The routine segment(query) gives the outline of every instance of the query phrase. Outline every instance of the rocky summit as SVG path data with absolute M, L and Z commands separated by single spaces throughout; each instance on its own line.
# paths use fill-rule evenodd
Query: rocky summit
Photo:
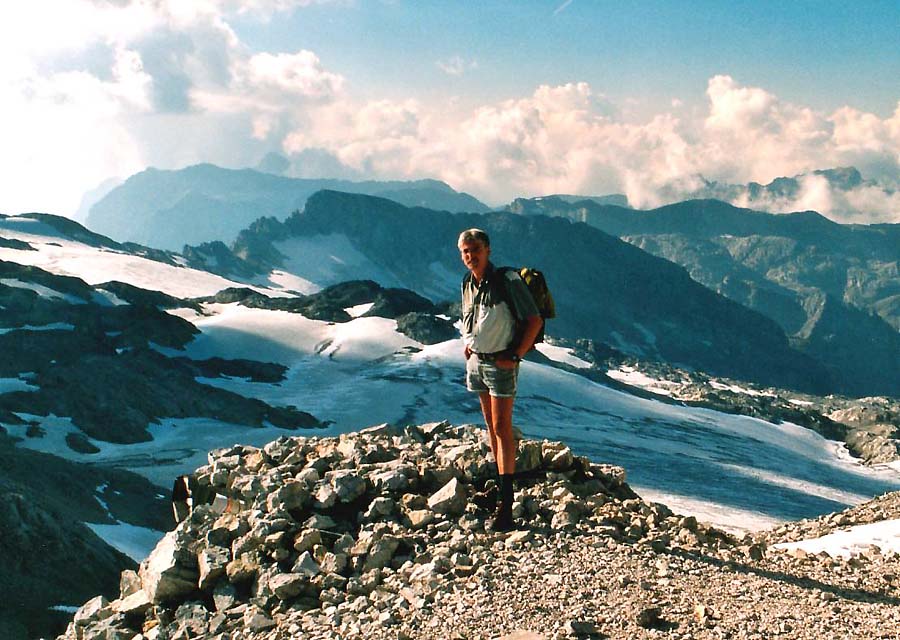
M 518 439 L 515 531 L 500 534 L 487 527 L 496 493 L 495 473 L 482 428 L 444 422 L 399 428 L 386 424 L 336 438 L 284 437 L 261 448 L 239 446 L 213 451 L 193 479 L 219 496 L 212 504 L 199 505 L 162 540 L 137 571 L 123 571 L 119 599 L 93 598 L 78 610 L 61 640 L 158 640 L 198 638 L 262 640 L 297 639 L 460 639 L 545 640 L 561 638 L 894 638 L 900 625 L 900 598 L 897 594 L 900 555 L 873 548 L 845 559 L 774 549 L 778 532 L 738 538 L 639 498 L 626 484 L 624 470 L 576 456 L 564 443 Z M 900 500 L 880 500 L 878 509 L 851 509 L 841 523 L 851 524 L 854 514 L 898 517 Z

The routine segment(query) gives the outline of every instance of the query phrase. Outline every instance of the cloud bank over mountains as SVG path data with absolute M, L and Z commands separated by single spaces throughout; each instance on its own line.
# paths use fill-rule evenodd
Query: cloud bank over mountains
M 709 78 L 703 108 L 689 107 L 690 95 L 660 105 L 655 116 L 634 122 L 598 88 L 584 82 L 537 86 L 533 93 L 468 108 L 426 95 L 364 99 L 339 69 L 331 68 L 299 41 L 293 52 L 254 51 L 231 26 L 238 20 L 267 21 L 314 3 L 310 0 L 209 0 L 187 3 L 172 0 L 61 0 L 0 8 L 0 98 L 5 106 L 0 131 L 8 150 L 0 160 L 0 173 L 9 187 L 0 206 L 5 213 L 36 209 L 73 214 L 83 193 L 112 176 L 125 176 L 149 166 L 169 169 L 204 161 L 232 167 L 255 166 L 267 152 L 278 151 L 291 159 L 290 176 L 395 179 L 435 177 L 491 203 L 550 193 L 625 193 L 636 208 L 657 206 L 700 187 L 703 178 L 731 183 L 761 182 L 837 166 L 853 166 L 886 189 L 868 185 L 838 194 L 819 176 L 807 177 L 798 197 L 772 204 L 773 210 L 815 209 L 843 222 L 900 222 L 900 106 L 886 118 L 846 105 L 829 114 L 791 103 L 761 87 L 747 86 L 725 73 Z M 449 79 L 465 68 L 464 57 L 434 60 Z

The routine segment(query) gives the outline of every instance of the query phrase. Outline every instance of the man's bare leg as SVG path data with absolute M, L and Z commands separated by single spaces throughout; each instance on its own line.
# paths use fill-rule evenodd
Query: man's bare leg
M 513 528 L 512 505 L 514 493 L 513 482 L 513 476 L 515 469 L 516 446 L 512 429 L 512 412 L 514 397 L 490 397 L 493 436 L 496 440 L 495 449 L 495 457 L 500 477 L 500 500 L 492 525 L 495 531 L 507 531 Z
M 493 419 L 493 435 L 496 439 L 495 459 L 498 467 L 498 472 L 502 475 L 515 473 L 516 451 L 516 444 L 514 439 L 512 427 L 513 397 L 490 397 L 491 415 Z
M 480 393 L 479 397 L 483 414 L 488 434 L 489 445 L 495 464 L 498 460 L 498 444 L 493 422 L 492 399 L 488 392 Z

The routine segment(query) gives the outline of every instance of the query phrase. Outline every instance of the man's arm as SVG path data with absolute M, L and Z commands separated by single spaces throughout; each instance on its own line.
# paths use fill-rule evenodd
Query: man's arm
M 526 317 L 521 342 L 515 350 L 516 355 L 521 359 L 532 349 L 535 340 L 543 325 L 543 319 L 538 315 L 535 315 Z
M 531 349 L 538 334 L 543 324 L 543 319 L 538 315 L 530 315 L 524 321 L 523 335 L 519 344 L 515 348 L 509 349 L 510 357 L 514 354 L 521 360 Z M 506 357 L 496 359 L 498 363 L 508 364 L 508 368 L 515 366 L 515 362 Z

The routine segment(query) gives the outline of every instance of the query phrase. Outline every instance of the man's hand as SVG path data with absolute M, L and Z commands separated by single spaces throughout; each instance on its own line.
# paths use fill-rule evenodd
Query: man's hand
M 472 353 L 471 349 L 467 346 L 465 346 L 464 349 L 464 356 L 467 361 L 472 354 Z

